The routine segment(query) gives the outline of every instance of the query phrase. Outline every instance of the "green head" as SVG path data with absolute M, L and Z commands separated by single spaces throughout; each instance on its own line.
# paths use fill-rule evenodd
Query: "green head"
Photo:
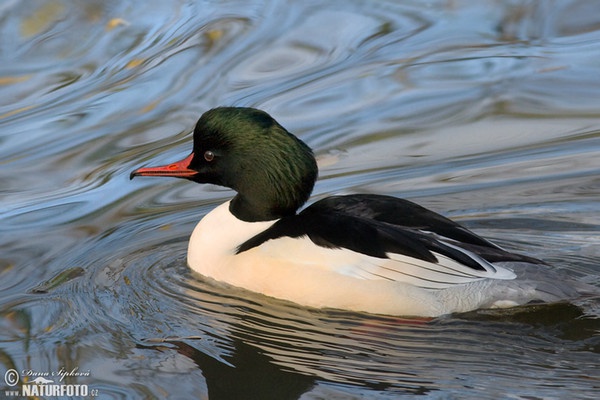
M 237 194 L 231 204 L 231 210 L 238 218 L 249 221 L 270 220 L 293 214 L 309 197 L 317 176 L 317 165 L 311 149 L 279 124 L 268 113 L 252 108 L 221 107 L 210 110 L 203 114 L 197 123 L 194 132 L 194 145 L 192 154 L 180 162 L 156 168 L 142 168 L 133 172 L 130 176 L 171 176 L 189 179 L 199 183 L 211 183 L 232 188 Z

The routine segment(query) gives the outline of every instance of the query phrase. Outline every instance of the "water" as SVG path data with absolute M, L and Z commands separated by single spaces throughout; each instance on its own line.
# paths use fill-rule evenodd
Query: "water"
M 600 170 L 600 6 L 594 2 L 464 1 L 365 2 L 356 0 L 322 4 L 297 1 L 223 2 L 160 1 L 82 2 L 47 0 L 34 2 L 4 1 L 0 6 L 0 327 L 0 372 L 41 373 L 78 370 L 59 383 L 84 384 L 101 398 L 330 399 L 425 397 L 435 399 L 457 398 L 594 399 L 600 389 L 600 308 L 596 298 L 565 304 L 447 316 L 430 321 L 306 309 L 207 281 L 187 270 L 185 256 L 188 236 L 199 218 L 232 195 L 224 189 L 165 179 L 127 180 L 135 167 L 172 161 L 187 155 L 191 147 L 190 131 L 201 112 L 218 105 L 255 106 L 266 110 L 315 149 L 322 170 L 312 199 L 336 193 L 370 192 L 407 197 L 455 219 L 509 249 L 540 257 L 576 278 L 599 286 Z

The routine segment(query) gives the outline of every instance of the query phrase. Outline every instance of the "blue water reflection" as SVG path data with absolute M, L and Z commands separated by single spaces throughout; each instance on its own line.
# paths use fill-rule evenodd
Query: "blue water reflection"
M 255 106 L 266 110 L 315 149 L 321 168 L 313 199 L 335 193 L 370 192 L 407 197 L 455 219 L 506 247 L 544 259 L 574 277 L 598 286 L 600 243 L 600 79 L 600 5 L 594 2 L 464 1 L 337 1 L 320 4 L 297 1 L 125 1 L 117 2 L 53 0 L 14 1 L 0 3 L 0 391 L 6 370 L 50 372 L 66 368 L 90 371 L 90 376 L 68 378 L 70 383 L 88 385 L 105 398 L 257 398 L 261 399 L 386 398 L 421 395 L 431 398 L 597 398 L 600 325 L 598 299 L 499 312 L 483 311 L 426 321 L 307 309 L 220 285 L 191 273 L 184 263 L 188 236 L 199 218 L 232 195 L 228 190 L 165 180 L 127 180 L 133 167 L 177 160 L 190 152 L 192 127 L 201 112 L 218 105 Z

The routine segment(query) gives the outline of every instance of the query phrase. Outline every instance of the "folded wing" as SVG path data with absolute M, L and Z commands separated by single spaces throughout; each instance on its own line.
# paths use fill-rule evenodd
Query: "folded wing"
M 315 246 L 327 261 L 344 274 L 364 279 L 381 279 L 409 283 L 422 288 L 439 289 L 486 278 L 499 279 L 513 279 L 516 275 L 511 271 L 493 264 L 498 261 L 520 261 L 542 263 L 531 258 L 508 252 L 448 219 L 411 202 L 393 197 L 374 195 L 331 196 L 313 204 L 297 215 L 283 218 L 269 228 L 239 246 L 238 254 L 268 242 L 283 238 L 308 239 L 310 245 Z M 339 256 L 340 264 L 336 266 L 330 257 L 325 255 L 325 249 L 357 253 L 350 263 L 347 257 Z M 277 246 L 275 242 L 270 242 L 269 247 Z M 307 247 L 306 252 L 312 251 Z

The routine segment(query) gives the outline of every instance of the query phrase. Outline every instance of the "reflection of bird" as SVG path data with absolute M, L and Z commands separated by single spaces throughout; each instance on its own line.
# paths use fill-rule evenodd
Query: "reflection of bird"
M 38 384 L 47 384 L 55 382 L 52 380 L 50 380 L 40 376 L 40 377 L 35 378 L 33 381 L 33 383 Z
M 233 338 L 231 353 L 226 356 L 224 361 L 220 361 L 216 358 L 201 351 L 182 340 L 167 340 L 157 345 L 150 344 L 146 345 L 139 344 L 138 348 L 146 348 L 164 351 L 164 343 L 174 346 L 176 351 L 196 363 L 205 379 L 208 391 L 208 398 L 215 400 L 248 399 L 277 400 L 297 399 L 315 385 L 315 378 L 307 374 L 295 373 L 279 366 L 262 351 L 243 340 Z
M 230 187 L 237 192 L 235 197 L 206 215 L 195 228 L 189 243 L 188 262 L 192 269 L 206 276 L 257 292 L 313 307 L 328 307 L 386 314 L 431 316 L 486 307 L 505 307 L 536 301 L 556 301 L 576 294 L 571 287 L 550 276 L 541 261 L 506 251 L 450 220 L 409 201 L 387 196 L 365 194 L 327 197 L 296 213 L 310 195 L 317 176 L 317 164 L 310 148 L 286 130 L 265 112 L 250 108 L 223 107 L 207 111 L 195 126 L 193 152 L 183 160 L 160 167 L 136 169 L 130 176 L 170 176 Z

